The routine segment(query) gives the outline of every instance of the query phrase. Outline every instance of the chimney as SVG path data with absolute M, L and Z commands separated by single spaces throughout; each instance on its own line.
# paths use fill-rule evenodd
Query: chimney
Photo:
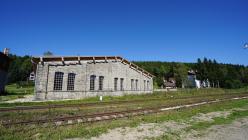
M 9 54 L 9 49 L 8 48 L 4 48 L 3 54 L 4 53 L 7 57 Z

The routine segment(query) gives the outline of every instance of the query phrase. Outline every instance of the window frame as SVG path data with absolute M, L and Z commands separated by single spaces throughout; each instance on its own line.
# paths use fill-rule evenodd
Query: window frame
M 150 81 L 148 79 L 147 81 L 147 91 L 149 91 L 150 90 L 149 85 L 150 85 Z
M 95 86 L 96 76 L 94 75 L 90 75 L 90 91 L 94 91 L 95 90 Z
M 146 91 L 146 84 L 147 84 L 146 80 L 144 80 L 144 91 Z
M 55 72 L 54 77 L 54 85 L 53 90 L 56 91 L 62 91 L 63 89 L 63 85 L 64 73 L 62 72 Z
M 134 79 L 131 79 L 131 91 L 134 91 Z
M 104 76 L 99 76 L 99 91 L 102 91 L 104 87 Z
M 75 87 L 75 82 L 76 74 L 74 73 L 68 73 L 67 86 L 67 91 L 74 91 Z
M 124 78 L 120 78 L 120 90 L 123 91 L 124 91 Z
M 138 81 L 140 80 L 136 79 L 135 82 L 135 90 L 138 91 Z
M 114 78 L 114 91 L 118 91 L 118 78 L 116 78 L 118 77 Z

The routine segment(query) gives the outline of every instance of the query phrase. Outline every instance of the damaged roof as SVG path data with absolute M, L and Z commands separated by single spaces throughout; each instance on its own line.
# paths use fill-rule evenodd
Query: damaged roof
M 141 68 L 135 64 L 119 56 L 44 56 L 40 57 L 33 57 L 32 59 L 32 63 L 36 64 L 40 62 L 46 62 L 63 61 L 84 61 L 93 60 L 91 61 L 100 60 L 120 60 L 122 63 L 129 64 L 131 68 L 133 68 L 138 71 L 148 75 L 148 76 L 155 77 L 155 76 L 145 70 Z

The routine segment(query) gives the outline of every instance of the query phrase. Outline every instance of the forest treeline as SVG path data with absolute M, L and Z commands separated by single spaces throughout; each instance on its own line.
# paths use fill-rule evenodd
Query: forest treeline
M 197 71 L 196 75 L 198 80 L 203 81 L 208 80 L 211 84 L 212 87 L 217 87 L 217 85 L 221 87 L 222 88 L 239 88 L 244 87 L 248 85 L 248 67 L 243 65 L 224 64 L 220 63 L 219 63 L 215 60 L 205 58 L 203 59 L 198 59 L 196 63 L 189 63 L 167 62 L 153 62 L 155 61 L 147 62 L 134 62 L 134 63 L 156 76 L 154 79 L 154 85 L 158 87 L 160 87 L 163 83 L 163 79 L 165 78 L 166 79 L 171 77 L 175 78 L 175 79 L 177 83 L 177 87 L 181 87 L 182 83 L 182 82 L 187 81 L 187 72 L 190 70 L 194 70 L 196 73 Z
M 8 72 L 7 81 L 8 84 L 13 83 L 17 83 L 23 81 L 27 81 L 28 78 L 30 74 L 33 70 L 32 64 L 31 61 L 31 57 L 29 56 L 19 56 L 10 54 L 9 56 L 11 60 L 11 61 Z
M 172 77 L 176 79 L 178 87 L 181 87 L 182 83 L 187 80 L 187 74 L 188 70 L 192 70 L 197 71 L 197 79 L 202 81 L 209 80 L 212 86 L 218 85 L 223 88 L 238 88 L 243 87 L 248 85 L 248 67 L 243 65 L 223 64 L 219 63 L 215 60 L 205 58 L 203 59 L 198 59 L 196 63 L 189 63 L 167 62 L 157 62 L 153 61 L 139 62 L 132 62 L 134 63 L 156 76 L 154 79 L 154 85 L 159 88 L 163 83 L 163 79 Z M 16 83 L 22 81 L 26 81 L 33 69 L 30 56 L 24 56 L 8 55 L 11 59 L 11 63 L 9 68 L 8 77 L 8 83 Z

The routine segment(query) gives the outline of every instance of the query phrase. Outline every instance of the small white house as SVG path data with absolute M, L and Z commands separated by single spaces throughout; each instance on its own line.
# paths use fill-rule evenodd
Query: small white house
M 29 81 L 35 81 L 35 73 L 33 72 L 31 72 L 29 76 Z
M 188 86 L 191 87 L 197 88 L 201 88 L 201 81 L 197 79 L 196 74 L 196 72 L 192 70 L 191 70 L 189 71 L 188 72 Z

